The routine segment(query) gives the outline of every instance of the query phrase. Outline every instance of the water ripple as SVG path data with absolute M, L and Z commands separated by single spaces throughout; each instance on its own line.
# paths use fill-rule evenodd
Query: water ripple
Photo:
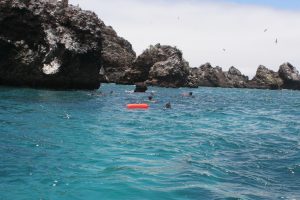
M 132 90 L 133 86 L 102 85 L 101 92 L 75 91 L 68 92 L 9 88 L 0 88 L 0 199 L 139 199 L 168 199 L 172 200 L 211 199 L 245 200 L 252 199 L 300 199 L 300 121 L 300 93 L 296 91 L 279 91 L 208 88 L 190 89 L 194 94 L 195 98 L 187 98 L 180 95 L 188 89 L 149 88 L 154 92 L 154 99 L 158 102 L 150 104 L 150 109 L 145 111 L 130 111 L 126 109 L 126 103 L 146 102 L 150 92 L 145 94 L 134 94 L 125 92 Z M 165 103 L 171 101 L 172 109 L 168 110 L 164 109 Z

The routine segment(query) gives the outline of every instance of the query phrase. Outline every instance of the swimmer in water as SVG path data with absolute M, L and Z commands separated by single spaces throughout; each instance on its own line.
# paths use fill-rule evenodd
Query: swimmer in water
M 69 115 L 69 114 L 65 112 L 65 117 L 63 118 L 70 119 L 71 115 Z
M 98 96 L 96 97 L 105 96 L 107 95 L 105 94 L 100 91 L 99 92 L 95 91 L 94 92 L 87 94 L 90 96 Z
M 155 102 L 157 101 L 153 100 L 153 96 L 148 96 L 148 101 L 153 103 L 157 103 Z
M 167 109 L 171 109 L 171 103 L 169 101 L 167 104 L 166 102 L 165 108 Z
M 182 96 L 185 97 L 193 97 L 193 92 L 188 92 L 190 93 L 183 93 Z

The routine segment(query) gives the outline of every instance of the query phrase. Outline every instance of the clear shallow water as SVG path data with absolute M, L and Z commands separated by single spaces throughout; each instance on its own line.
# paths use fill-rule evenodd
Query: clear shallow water
M 78 91 L 70 92 L 8 88 L 0 87 L 0 200 L 19 199 L 72 200 L 80 199 L 97 200 L 132 199 L 136 200 L 151 199 L 171 199 L 177 200 L 200 199 L 300 199 L 300 92 L 292 91 L 281 91 L 204 88 L 190 90 L 184 89 L 149 88 L 155 92 L 154 98 L 158 101 L 147 111 L 129 111 L 124 107 L 128 103 L 143 102 L 149 94 L 129 94 L 125 90 L 133 90 L 132 86 L 103 85 L 100 91 L 105 92 L 106 96 L 91 95 L 89 91 Z M 180 97 L 180 93 L 193 90 L 195 98 Z M 163 105 L 170 100 L 172 104 L 172 110 L 164 110 Z M 108 94 L 112 89 L 114 94 Z

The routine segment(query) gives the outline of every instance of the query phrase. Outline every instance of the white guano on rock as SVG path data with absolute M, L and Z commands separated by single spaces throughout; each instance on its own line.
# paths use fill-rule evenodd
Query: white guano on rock
M 47 75 L 51 75 L 55 74 L 59 72 L 59 69 L 61 65 L 60 61 L 56 58 L 49 64 L 44 64 L 43 69 L 43 73 Z

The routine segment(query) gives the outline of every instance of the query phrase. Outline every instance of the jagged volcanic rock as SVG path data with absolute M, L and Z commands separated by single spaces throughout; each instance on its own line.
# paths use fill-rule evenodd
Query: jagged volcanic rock
M 231 87 L 238 88 L 243 88 L 247 87 L 247 84 L 249 80 L 248 76 L 243 75 L 238 69 L 232 66 L 233 67 L 230 67 L 228 72 L 225 72 L 225 75 L 227 79 L 228 83 Z
M 155 46 L 151 46 L 147 49 L 134 61 L 133 68 L 127 72 L 127 81 L 133 83 L 138 82 L 142 82 L 146 81 L 148 85 L 153 85 L 165 87 L 177 87 L 186 86 L 188 81 L 189 69 L 189 64 L 184 60 L 182 56 L 182 52 L 175 47 L 164 45 L 156 44 Z
M 101 65 L 101 43 L 102 39 L 101 32 L 101 22 L 94 12 L 84 11 L 77 7 L 73 6 L 64 7 L 61 3 L 52 3 L 47 1 L 29 0 L 0 0 L 0 85 L 7 85 L 41 87 L 59 89 L 97 89 L 100 85 L 99 76 L 99 72 Z
M 298 70 L 293 66 L 289 63 L 283 63 L 285 64 L 281 65 L 278 72 L 280 77 L 283 81 L 284 82 L 283 87 L 283 88 L 288 89 L 295 89 L 300 90 L 300 76 Z
M 207 64 L 202 65 L 198 68 L 192 68 L 190 72 L 191 77 L 190 78 L 194 84 L 198 86 L 215 87 L 229 87 L 228 83 L 226 79 L 227 79 L 225 75 L 220 67 L 212 67 L 210 63 L 205 63 Z
M 240 71 L 233 67 L 230 68 L 228 72 L 223 72 L 221 67 L 212 67 L 210 63 L 205 63 L 207 64 L 202 65 L 198 68 L 191 68 L 190 70 L 189 83 L 190 86 L 198 87 L 196 86 L 217 87 L 235 87 L 242 88 L 246 87 L 248 79 L 248 77 L 243 75 L 242 75 Z
M 283 82 L 278 73 L 273 71 L 269 69 L 264 66 L 260 65 L 257 70 L 255 77 L 248 83 L 248 87 L 250 88 L 265 89 L 278 89 L 282 88 Z
M 128 41 L 123 38 L 118 36 L 111 26 L 106 26 L 102 21 L 101 26 L 101 30 L 103 39 L 102 48 L 103 46 L 102 55 L 102 64 L 104 72 L 100 77 L 102 82 L 124 83 L 128 83 L 131 81 L 125 79 L 125 72 L 130 71 L 133 67 L 133 62 L 136 57 L 136 53 L 133 51 L 132 46 Z
M 125 84 L 134 84 L 138 82 L 142 82 L 152 85 L 166 87 L 196 87 L 200 86 L 219 87 L 227 87 L 273 89 L 300 89 L 300 76 L 295 67 L 288 63 L 281 65 L 278 73 L 261 66 L 257 70 L 256 76 L 250 82 L 238 69 L 231 67 L 228 72 L 223 72 L 221 67 L 213 67 L 208 63 L 197 68 L 189 68 L 189 64 L 183 59 L 182 52 L 175 47 L 158 44 L 147 49 L 137 58 L 130 43 L 115 32 L 112 27 L 106 25 L 92 12 L 82 10 L 78 7 L 67 5 L 67 0 L 57 2 L 56 0 L 0 0 L 0 85 L 8 85 L 65 89 L 95 89 L 99 87 L 101 82 L 111 82 Z

